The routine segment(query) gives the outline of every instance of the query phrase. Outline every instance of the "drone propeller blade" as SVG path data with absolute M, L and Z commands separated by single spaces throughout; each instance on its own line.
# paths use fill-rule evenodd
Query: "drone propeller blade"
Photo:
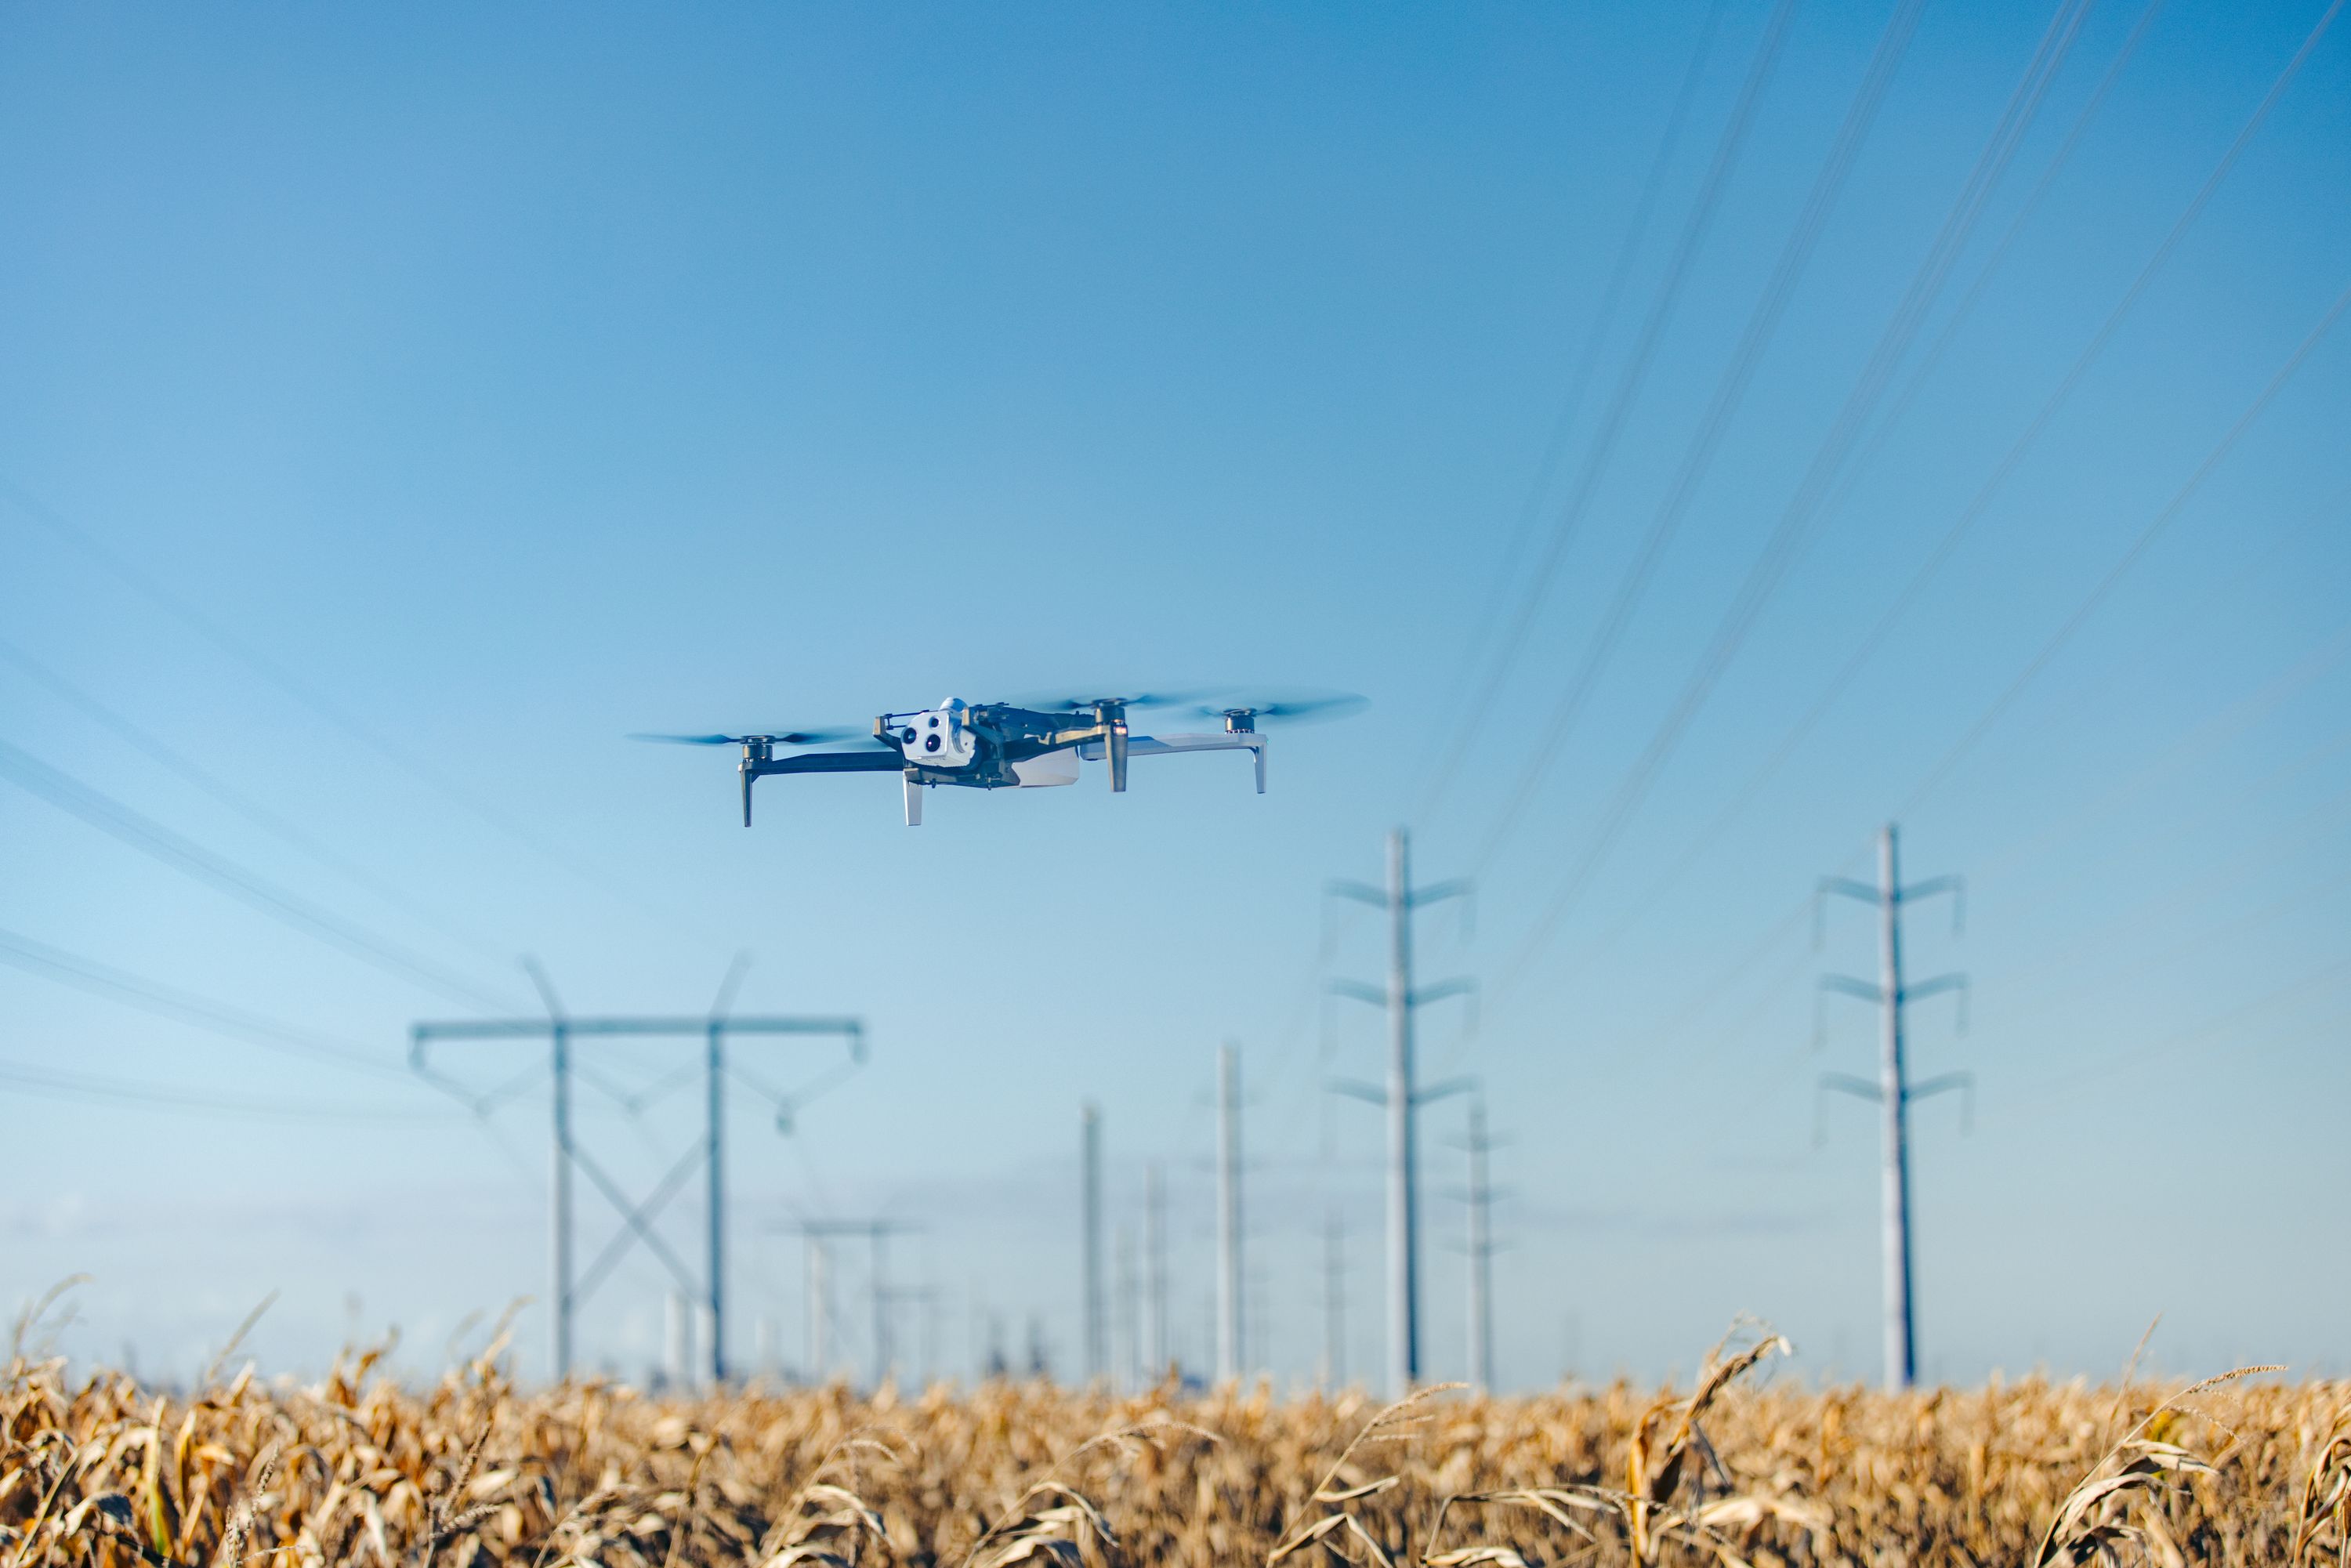
M 1243 719 L 1258 725 L 1270 720 L 1285 723 L 1324 722 L 1350 716 L 1367 706 L 1367 699 L 1358 695 L 1334 691 L 1289 690 L 1273 693 L 1249 691 L 1232 695 L 1222 701 L 1204 705 L 1195 710 L 1199 716 L 1227 719 Z
M 702 746 L 721 746 L 754 743 L 790 746 L 821 745 L 860 738 L 872 739 L 868 732 L 852 727 L 840 727 L 818 729 L 737 735 L 722 734 L 691 735 L 633 733 L 628 738 L 644 741 Z
M 1217 695 L 1221 687 L 1174 691 L 1144 692 L 1124 695 L 1107 692 L 1085 695 L 1064 695 L 1060 693 L 1029 695 L 1011 699 L 1007 706 L 1042 712 L 1086 712 L 1106 704 L 1128 709 L 1175 706 L 1199 702 Z
M 775 744 L 796 746 L 822 745 L 854 739 L 873 740 L 871 730 L 844 727 L 833 727 L 820 729 L 783 732 L 771 735 L 766 737 Z

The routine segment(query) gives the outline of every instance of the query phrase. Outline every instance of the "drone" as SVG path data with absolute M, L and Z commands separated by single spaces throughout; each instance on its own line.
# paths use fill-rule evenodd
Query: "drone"
M 797 729 L 758 734 L 634 735 L 630 738 L 685 745 L 741 747 L 737 766 L 745 827 L 752 823 L 753 786 L 759 778 L 776 775 L 898 772 L 903 779 L 906 825 L 920 826 L 924 789 L 944 786 L 985 789 L 1061 787 L 1078 782 L 1081 761 L 1106 761 L 1112 791 L 1126 791 L 1130 758 L 1194 752 L 1246 751 L 1252 755 L 1257 792 L 1266 791 L 1266 739 L 1259 724 L 1338 718 L 1364 706 L 1364 698 L 1340 693 L 1286 694 L 1276 697 L 1195 692 L 1045 698 L 977 705 L 952 697 L 933 708 L 880 715 L 868 736 L 854 728 Z M 1220 730 L 1146 737 L 1130 729 L 1129 710 L 1188 706 L 1192 716 L 1221 720 Z M 855 749 L 802 750 L 852 739 L 863 740 Z

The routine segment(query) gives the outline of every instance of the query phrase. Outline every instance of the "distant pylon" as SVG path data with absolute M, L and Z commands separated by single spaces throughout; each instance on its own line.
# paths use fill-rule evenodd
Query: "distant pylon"
M 1876 905 L 1879 918 L 1880 979 L 1876 985 L 1835 974 L 1821 977 L 1820 988 L 1857 997 L 1881 1006 L 1880 1069 L 1876 1082 L 1841 1072 L 1823 1075 L 1821 1088 L 1876 1102 L 1881 1107 L 1881 1201 L 1884 1381 L 1888 1389 L 1909 1388 L 1916 1375 L 1912 1210 L 1907 1111 L 1911 1102 L 1955 1089 L 1972 1092 L 1972 1074 L 1954 1071 L 1915 1084 L 1908 1080 L 1904 1027 L 1907 1004 L 1943 991 L 1960 991 L 1962 1029 L 1967 977 L 1952 973 L 1907 987 L 1903 977 L 1900 916 L 1903 904 L 1935 894 L 1953 894 L 1955 931 L 1962 921 L 1964 883 L 1958 876 L 1940 876 L 1905 887 L 1899 880 L 1897 831 L 1890 822 L 1879 831 L 1876 886 L 1840 877 L 1822 878 L 1817 895 L 1834 894 Z
M 1411 914 L 1421 905 L 1469 894 L 1471 884 L 1458 879 L 1416 889 L 1410 883 L 1407 833 L 1400 827 L 1388 834 L 1385 888 L 1333 880 L 1326 892 L 1384 909 L 1389 918 L 1389 963 L 1384 989 L 1343 980 L 1329 983 L 1332 993 L 1385 1008 L 1390 1029 L 1385 1085 L 1335 1082 L 1331 1088 L 1384 1107 L 1388 1125 L 1387 1203 L 1388 1395 L 1399 1398 L 1411 1391 L 1420 1374 L 1416 1112 L 1422 1104 L 1470 1087 L 1468 1079 L 1421 1088 L 1416 1082 L 1413 1018 L 1419 1008 L 1440 998 L 1474 990 L 1474 983 L 1459 978 L 1416 989 L 1413 982 Z
M 1217 1273 L 1216 1378 L 1221 1384 L 1238 1379 L 1244 1370 L 1242 1301 L 1243 1291 L 1239 1062 L 1238 1047 L 1228 1042 L 1219 1048 L 1217 1058 Z
M 726 1379 L 725 1143 L 725 1083 L 731 1075 L 725 1049 L 731 1036 L 839 1036 L 846 1040 L 852 1065 L 865 1060 L 865 1026 L 856 1018 L 732 1017 L 731 1001 L 744 969 L 741 959 L 730 969 L 708 1014 L 699 1017 L 577 1017 L 567 1013 L 538 965 L 525 963 L 548 1010 L 545 1018 L 417 1023 L 412 1026 L 411 1067 L 420 1077 L 456 1095 L 481 1114 L 507 1095 L 508 1089 L 481 1094 L 433 1067 L 428 1048 L 436 1041 L 484 1042 L 544 1039 L 549 1044 L 552 1121 L 549 1229 L 549 1371 L 557 1382 L 568 1376 L 574 1360 L 574 1313 L 633 1244 L 643 1244 L 659 1259 L 678 1289 L 704 1302 L 708 1322 L 705 1367 L 713 1383 Z M 684 1039 L 702 1045 L 705 1125 L 704 1136 L 642 1202 L 631 1197 L 580 1145 L 572 1123 L 573 1051 L 586 1040 Z M 705 1174 L 705 1267 L 699 1280 L 653 1224 L 698 1165 Z M 622 1220 L 622 1228 L 584 1270 L 574 1270 L 573 1193 L 574 1173 L 585 1174 Z M 633 1114 L 651 1096 L 650 1092 L 622 1102 Z
M 1143 1301 L 1144 1323 L 1142 1334 L 1145 1362 L 1145 1386 L 1155 1385 L 1166 1375 L 1169 1364 L 1168 1324 L 1168 1283 L 1164 1182 L 1161 1166 L 1155 1161 L 1146 1166 L 1144 1189 L 1144 1292 Z
M 1467 1209 L 1467 1235 L 1464 1249 L 1468 1269 L 1468 1294 L 1466 1325 L 1466 1363 L 1468 1379 L 1480 1390 L 1491 1390 L 1494 1377 L 1491 1264 L 1496 1247 L 1491 1231 L 1491 1212 L 1497 1194 L 1489 1179 L 1489 1156 L 1498 1141 L 1489 1136 L 1482 1092 L 1470 1101 L 1467 1135 L 1454 1145 L 1467 1153 L 1468 1183 L 1460 1194 Z
M 1345 1378 L 1345 1299 L 1344 1218 L 1342 1210 L 1335 1203 L 1326 1216 L 1323 1281 L 1323 1344 L 1319 1383 L 1326 1389 L 1341 1387 Z
M 887 1239 L 892 1234 L 907 1234 L 920 1228 L 913 1223 L 875 1217 L 864 1218 L 823 1218 L 787 1221 L 771 1228 L 785 1233 L 800 1235 L 805 1239 L 808 1298 L 808 1381 L 820 1384 L 829 1374 L 834 1314 L 828 1277 L 832 1255 L 827 1241 L 839 1238 L 863 1239 L 869 1249 L 868 1300 L 872 1385 L 877 1388 L 889 1377 L 893 1357 L 889 1327 L 893 1292 L 888 1281 Z
M 1090 1381 L 1103 1376 L 1108 1369 L 1103 1266 L 1100 1113 L 1098 1106 L 1089 1101 L 1081 1107 L 1081 1196 L 1083 1332 L 1086 1376 Z

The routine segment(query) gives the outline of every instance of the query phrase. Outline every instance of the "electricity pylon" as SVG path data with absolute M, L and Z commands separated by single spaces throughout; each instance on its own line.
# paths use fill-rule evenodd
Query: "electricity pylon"
M 890 1236 L 914 1233 L 921 1228 L 916 1223 L 877 1217 L 858 1218 L 826 1218 L 789 1220 L 772 1226 L 774 1230 L 804 1238 L 810 1280 L 810 1310 L 811 1315 L 810 1354 L 812 1362 L 830 1359 L 831 1300 L 823 1280 L 830 1251 L 825 1243 L 835 1239 L 863 1239 L 869 1247 L 869 1299 L 872 1386 L 878 1389 L 888 1375 L 893 1354 L 890 1326 L 893 1291 L 887 1281 L 887 1242 Z M 820 1364 L 807 1369 L 810 1382 L 819 1382 L 829 1369 Z
M 1489 1179 L 1489 1155 L 1502 1141 L 1488 1135 L 1482 1091 L 1470 1101 L 1466 1137 L 1449 1142 L 1468 1155 L 1468 1186 L 1458 1193 L 1467 1210 L 1467 1236 L 1463 1248 L 1468 1266 L 1466 1365 L 1468 1377 L 1479 1391 L 1490 1391 L 1493 1385 L 1492 1259 L 1498 1249 L 1492 1236 L 1491 1212 L 1498 1195 Z
M 1947 893 L 1954 897 L 1954 932 L 1963 922 L 1964 880 L 1948 875 L 1905 886 L 1898 878 L 1896 827 L 1888 823 L 1878 835 L 1878 882 L 1875 886 L 1842 877 L 1822 878 L 1816 894 L 1816 935 L 1820 895 L 1834 894 L 1876 905 L 1879 919 L 1880 978 L 1876 985 L 1835 974 L 1821 977 L 1820 988 L 1876 1003 L 1881 1007 L 1880 1068 L 1876 1082 L 1842 1072 L 1823 1075 L 1819 1088 L 1876 1102 L 1881 1108 L 1881 1207 L 1885 1384 L 1890 1390 L 1908 1388 L 1916 1374 L 1912 1213 L 1907 1108 L 1915 1101 L 1956 1089 L 1972 1095 L 1972 1074 L 1956 1071 L 1915 1083 L 1907 1076 L 1903 1013 L 1907 1003 L 1946 991 L 1960 992 L 1960 1024 L 1964 1030 L 1967 977 L 1950 973 L 1908 986 L 1903 977 L 1900 917 L 1905 904 Z
M 1410 1392 L 1420 1374 L 1416 1113 L 1421 1105 L 1471 1086 L 1467 1078 L 1424 1088 L 1416 1083 L 1413 1020 L 1417 1009 L 1444 998 L 1473 992 L 1475 982 L 1454 978 L 1420 989 L 1413 982 L 1411 914 L 1423 905 L 1470 894 L 1470 883 L 1458 879 L 1416 889 L 1410 884 L 1407 833 L 1400 827 L 1388 834 L 1385 888 L 1340 879 L 1327 884 L 1327 894 L 1381 907 L 1389 916 L 1389 963 L 1385 988 L 1340 979 L 1329 983 L 1332 993 L 1385 1008 L 1389 1028 L 1388 1066 L 1384 1087 L 1344 1080 L 1330 1084 L 1331 1089 L 1383 1106 L 1387 1113 L 1387 1199 L 1388 1395 L 1399 1398 Z
M 855 1018 L 731 1016 L 728 1010 L 744 967 L 732 967 L 709 1013 L 702 1017 L 578 1016 L 568 1015 L 538 966 L 525 964 L 548 1009 L 546 1019 L 420 1022 L 412 1027 L 411 1067 L 419 1076 L 457 1095 L 481 1115 L 512 1094 L 523 1081 L 514 1081 L 484 1095 L 431 1067 L 427 1048 L 433 1041 L 548 1040 L 551 1071 L 550 1369 L 558 1382 L 569 1375 L 574 1355 L 573 1314 L 637 1241 L 656 1256 L 680 1290 L 705 1301 L 710 1324 L 707 1371 L 714 1384 L 726 1378 L 724 1086 L 729 1075 L 773 1099 L 773 1092 L 728 1066 L 725 1049 L 729 1036 L 837 1036 L 847 1039 L 852 1066 L 865 1060 L 865 1025 Z M 576 1142 L 571 1117 L 572 1049 L 583 1039 L 700 1040 L 706 1116 L 705 1134 L 642 1201 L 635 1201 Z M 661 1236 L 653 1223 L 700 1165 L 705 1171 L 706 1222 L 705 1272 L 700 1280 Z M 623 1219 L 622 1227 L 579 1278 L 574 1276 L 572 1177 L 575 1170 L 585 1175 Z M 614 1094 L 632 1112 L 642 1108 L 655 1091 L 637 1095 Z
M 1083 1347 L 1088 1381 L 1103 1377 L 1107 1370 L 1107 1343 L 1103 1264 L 1100 1109 L 1093 1102 L 1081 1105 L 1081 1170 Z
M 1244 1371 L 1242 1178 L 1240 1074 L 1238 1046 L 1229 1042 L 1218 1048 L 1217 1075 L 1217 1250 L 1216 1381 L 1220 1385 L 1235 1382 Z

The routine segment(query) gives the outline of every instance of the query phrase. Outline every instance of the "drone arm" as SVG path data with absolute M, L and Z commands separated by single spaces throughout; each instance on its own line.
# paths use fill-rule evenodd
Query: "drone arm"
M 751 770 L 758 775 L 814 773 L 898 772 L 906 765 L 895 751 L 876 749 L 852 752 L 812 752 L 751 765 Z
M 747 760 L 737 765 L 742 785 L 745 826 L 750 826 L 752 787 L 758 778 L 770 775 L 816 773 L 899 772 L 904 762 L 895 751 L 877 749 L 849 752 L 810 752 L 783 758 Z
M 1265 792 L 1266 737 L 1254 733 L 1212 733 L 1158 737 L 1129 736 L 1124 746 L 1129 758 L 1222 750 L 1248 750 L 1254 756 L 1258 793 Z M 1076 748 L 1081 758 L 1091 761 L 1105 760 L 1109 749 L 1104 741 L 1097 739 L 1081 742 Z

